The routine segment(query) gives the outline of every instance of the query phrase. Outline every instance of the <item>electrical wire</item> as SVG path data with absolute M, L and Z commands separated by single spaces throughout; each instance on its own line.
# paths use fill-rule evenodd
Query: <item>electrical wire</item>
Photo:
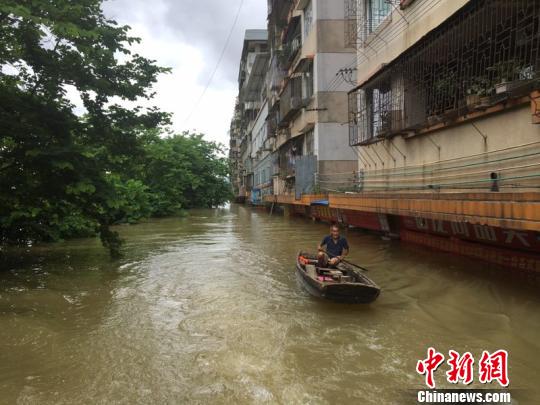
M 344 76 L 342 72 L 343 72 L 352 68 L 352 67 L 356 67 L 357 63 L 357 56 L 356 56 L 353 61 L 341 68 L 337 71 L 335 77 L 329 82 L 324 90 L 324 92 L 330 92 L 336 90 L 342 83 L 346 81 Z
M 222 50 L 214 69 L 211 74 L 207 82 L 203 91 L 185 120 L 184 125 L 188 124 L 190 120 L 200 104 L 213 80 L 216 73 L 224 57 L 226 51 L 230 43 L 233 33 L 238 21 L 243 5 L 245 0 L 240 0 L 240 2 L 236 14 Z
M 418 21 L 426 14 L 440 3 L 443 0 L 431 0 L 426 2 L 422 5 L 424 8 L 419 7 L 418 9 L 412 11 L 408 16 L 407 23 L 402 18 L 394 25 L 388 27 L 388 30 L 383 30 L 384 41 L 378 37 L 373 38 L 371 49 L 376 53 L 390 43 L 406 30 L 410 25 Z M 362 53 L 361 60 L 357 61 L 360 63 L 368 60 L 370 56 L 366 56 L 366 53 Z M 373 46 L 378 43 L 378 47 Z

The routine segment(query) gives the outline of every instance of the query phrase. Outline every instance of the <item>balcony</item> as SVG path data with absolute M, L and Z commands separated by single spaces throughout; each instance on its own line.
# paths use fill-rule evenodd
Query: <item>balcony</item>
M 380 71 L 376 75 L 349 94 L 350 145 L 361 145 L 400 133 L 415 133 L 451 124 L 480 113 L 489 113 L 499 106 L 511 106 L 540 88 L 540 27 L 537 17 L 540 13 L 540 0 L 525 1 L 479 0 L 467 4 L 459 11 Z
M 274 55 L 271 60 L 269 64 L 269 70 L 267 78 L 268 82 L 268 96 L 270 107 L 274 105 L 277 99 L 286 74 L 285 70 L 283 69 L 278 60 L 279 59 L 277 55 Z
M 283 67 L 287 69 L 292 65 L 302 46 L 301 21 L 301 17 L 293 17 L 283 33 L 283 46 L 280 53 L 280 61 Z
M 268 14 L 276 23 L 286 21 L 288 15 L 293 5 L 293 0 L 268 0 Z
M 254 54 L 253 58 L 253 62 L 245 79 L 241 92 L 243 101 L 248 102 L 254 102 L 260 100 L 262 89 L 265 83 L 266 72 L 268 67 L 269 53 L 265 52 L 259 52 Z
M 267 136 L 270 140 L 270 138 L 274 138 L 278 135 L 277 134 L 279 119 L 279 113 L 280 112 L 277 111 L 269 113 L 268 117 L 266 121 L 267 129 Z
M 302 95 L 302 82 L 301 77 L 293 77 L 288 82 L 280 98 L 280 125 L 288 124 L 294 116 L 305 104 Z

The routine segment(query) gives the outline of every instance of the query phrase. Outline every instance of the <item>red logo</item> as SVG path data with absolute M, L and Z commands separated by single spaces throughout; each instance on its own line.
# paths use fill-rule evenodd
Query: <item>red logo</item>
M 508 366 L 508 352 L 505 350 L 498 350 L 492 353 L 484 351 L 478 364 L 479 380 L 481 384 L 488 384 L 497 381 L 501 386 L 505 387 L 509 385 Z M 474 357 L 470 352 L 466 352 L 462 355 L 454 350 L 449 350 L 447 363 L 449 368 L 446 374 L 447 381 L 452 384 L 456 384 L 460 382 L 465 385 L 472 383 L 474 379 Z M 425 375 L 425 381 L 427 386 L 432 389 L 436 387 L 434 375 L 439 366 L 444 362 L 445 358 L 443 354 L 436 351 L 433 347 L 429 347 L 427 351 L 427 358 L 417 362 L 416 371 L 421 375 Z
M 447 377 L 447 381 L 454 384 L 459 382 L 460 380 L 466 385 L 470 384 L 473 380 L 473 369 L 474 359 L 471 353 L 467 351 L 462 357 L 455 350 L 450 350 L 449 353 L 450 358 L 448 359 L 447 363 L 450 367 L 450 370 L 446 372 Z
M 498 381 L 501 386 L 505 387 L 509 385 L 508 370 L 507 368 L 508 364 L 508 354 L 506 350 L 499 350 L 491 354 L 484 350 L 479 364 L 480 368 L 479 377 L 480 382 L 485 384 L 490 383 L 495 380 Z
M 444 355 L 435 351 L 431 346 L 428 350 L 428 356 L 425 360 L 417 362 L 416 370 L 419 374 L 424 375 L 425 373 L 426 384 L 431 388 L 435 388 L 434 373 L 437 369 L 444 361 Z

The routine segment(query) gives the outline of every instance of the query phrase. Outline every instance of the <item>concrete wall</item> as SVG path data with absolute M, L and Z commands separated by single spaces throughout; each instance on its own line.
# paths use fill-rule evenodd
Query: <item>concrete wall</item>
M 333 85 L 335 81 L 337 72 L 342 68 L 355 66 L 355 55 L 352 53 L 339 53 L 319 53 L 315 55 L 314 66 L 314 92 L 337 91 L 347 92 L 352 88 L 351 84 L 340 81 L 338 86 Z
M 344 92 L 333 91 L 335 92 L 320 92 L 315 95 L 315 104 L 320 111 L 318 111 L 318 122 L 332 122 L 342 124 L 346 124 L 348 119 L 348 95 Z
M 363 158 L 360 162 L 360 167 L 367 170 L 390 168 L 432 163 L 442 160 L 464 157 L 486 152 L 491 152 L 510 147 L 540 141 L 540 126 L 531 123 L 530 104 L 525 104 L 517 108 L 492 115 L 474 121 L 474 125 L 487 137 L 487 142 L 470 122 L 446 128 L 430 133 L 417 135 L 409 138 L 402 136 L 357 148 Z M 406 156 L 406 160 L 399 152 L 398 148 Z M 390 154 L 396 159 L 395 163 Z
M 354 49 L 345 46 L 345 22 L 342 18 L 341 20 L 323 20 L 317 21 L 315 29 L 317 37 L 317 51 L 324 53 L 330 52 L 333 53 L 343 52 L 348 53 L 355 53 Z
M 349 160 L 318 160 L 318 173 L 322 174 L 351 173 L 355 172 L 358 168 L 357 165 L 357 161 Z M 326 183 L 325 186 L 329 186 Z
M 314 55 L 316 53 L 355 53 L 355 49 L 346 47 L 345 44 L 345 23 L 343 19 L 339 20 L 321 20 L 315 21 L 313 27 L 308 36 L 304 38 L 302 50 L 302 57 L 306 57 Z
M 336 123 L 318 123 L 315 127 L 315 154 L 318 155 L 320 161 L 328 160 L 345 161 L 357 161 L 357 156 L 352 148 L 348 146 L 348 129 L 347 125 L 343 125 Z
M 345 4 L 344 0 L 312 0 L 314 7 L 314 18 L 317 20 L 343 20 L 345 16 Z

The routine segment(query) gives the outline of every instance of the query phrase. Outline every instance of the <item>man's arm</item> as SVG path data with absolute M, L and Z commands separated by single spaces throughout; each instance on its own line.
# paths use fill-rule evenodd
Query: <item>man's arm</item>
M 340 259 L 342 259 L 348 255 L 349 253 L 349 247 L 348 243 L 346 239 L 343 239 L 343 248 L 342 253 Z
M 321 242 L 318 247 L 318 251 L 326 252 L 325 251 L 327 250 L 323 247 L 327 244 L 327 239 L 325 236 Z

